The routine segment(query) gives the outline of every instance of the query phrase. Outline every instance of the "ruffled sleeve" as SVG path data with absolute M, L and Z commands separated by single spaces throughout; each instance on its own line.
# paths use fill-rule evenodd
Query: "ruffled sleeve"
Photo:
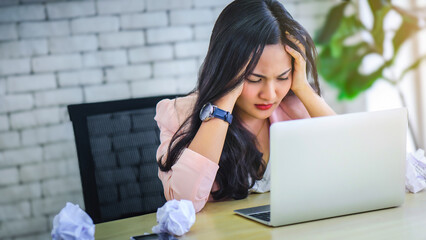
M 200 211 L 209 199 L 210 194 L 219 166 L 215 163 L 202 155 L 187 148 L 185 148 L 177 161 L 167 173 L 159 170 L 158 175 L 163 185 L 165 196 L 167 200 L 176 199 L 178 200 L 183 199 L 190 200 L 193 202 L 196 212 Z M 181 124 L 178 119 L 186 119 L 185 113 L 176 111 L 175 100 L 164 99 L 157 104 L 155 119 L 160 130 L 160 145 L 157 150 L 157 161 L 164 160 L 172 137 L 178 130 Z

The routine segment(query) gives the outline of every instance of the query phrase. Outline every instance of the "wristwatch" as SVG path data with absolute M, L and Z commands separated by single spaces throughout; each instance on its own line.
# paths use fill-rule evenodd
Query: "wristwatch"
M 231 113 L 227 111 L 221 109 L 214 105 L 210 103 L 206 103 L 202 108 L 199 115 L 202 122 L 203 121 L 204 122 L 209 120 L 213 118 L 218 118 L 223 120 L 231 124 L 232 122 L 233 117 Z

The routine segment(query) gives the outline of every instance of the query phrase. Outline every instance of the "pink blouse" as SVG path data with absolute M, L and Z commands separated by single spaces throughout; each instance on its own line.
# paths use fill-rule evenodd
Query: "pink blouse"
M 218 189 L 214 182 L 219 165 L 198 153 L 186 148 L 183 151 L 180 157 L 168 172 L 158 171 L 158 175 L 163 185 L 165 198 L 168 200 L 175 199 L 179 200 L 184 199 L 191 200 L 193 203 L 197 213 L 203 208 L 207 201 L 212 201 L 211 192 Z M 171 100 L 166 98 L 157 104 L 155 119 L 160 130 L 160 139 L 161 143 L 157 150 L 157 161 L 166 153 L 172 137 L 190 114 L 197 96 L 195 94 Z M 309 114 L 304 106 L 297 96 L 287 96 L 269 118 L 271 123 L 296 119 L 309 118 Z

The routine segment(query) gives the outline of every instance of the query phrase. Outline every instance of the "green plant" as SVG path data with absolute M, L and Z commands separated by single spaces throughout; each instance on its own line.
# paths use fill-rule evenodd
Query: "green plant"
M 331 9 L 328 14 L 324 25 L 320 31 L 316 34 L 315 41 L 320 49 L 318 67 L 318 71 L 325 81 L 338 89 L 338 99 L 352 99 L 373 85 L 376 80 L 381 79 L 385 80 L 394 85 L 398 84 L 408 72 L 418 67 L 421 62 L 426 56 L 421 57 L 415 61 L 409 66 L 398 76 L 386 74 L 387 70 L 391 69 L 394 64 L 402 45 L 417 32 L 421 29 L 418 17 L 392 4 L 390 0 L 368 0 L 368 5 L 374 17 L 373 27 L 370 29 L 363 24 L 360 18 L 359 9 L 356 3 L 349 1 L 342 2 Z M 385 31 L 383 27 L 386 16 L 392 9 L 401 16 L 402 22 L 398 29 L 396 29 L 395 34 L 392 40 L 393 50 L 393 55 L 389 58 L 384 57 L 384 51 Z M 367 74 L 363 74 L 359 70 L 364 58 L 370 54 L 374 54 L 383 58 L 383 63 L 378 69 L 371 73 Z M 369 42 L 368 39 L 362 39 L 353 44 L 346 44 L 347 39 L 352 38 L 362 33 L 371 35 Z M 353 8 L 353 14 L 345 14 L 349 8 Z

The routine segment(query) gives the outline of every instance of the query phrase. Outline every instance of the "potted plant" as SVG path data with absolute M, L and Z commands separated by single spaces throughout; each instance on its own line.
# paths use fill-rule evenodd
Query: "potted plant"
M 367 27 L 360 18 L 360 9 L 356 2 L 349 1 L 345 1 L 333 7 L 328 14 L 324 25 L 316 35 L 314 40 L 319 48 L 318 63 L 318 71 L 325 81 L 338 89 L 338 100 L 355 98 L 361 93 L 369 88 L 378 80 L 388 81 L 398 89 L 403 105 L 406 106 L 405 99 L 399 88 L 399 84 L 407 73 L 417 68 L 421 62 L 426 56 L 419 57 L 410 65 L 405 68 L 398 77 L 391 71 L 402 45 L 421 29 L 421 19 L 417 16 L 395 5 L 389 0 L 367 0 L 368 6 L 373 14 L 373 22 L 372 27 Z M 384 47 L 386 30 L 383 28 L 386 16 L 392 11 L 401 16 L 401 24 L 394 32 L 392 40 L 393 54 L 385 54 Z M 381 65 L 375 70 L 366 74 L 360 71 L 361 67 L 365 58 L 373 55 L 381 58 Z M 409 123 L 409 128 L 412 135 L 416 149 L 418 145 L 415 139 L 412 126 Z

